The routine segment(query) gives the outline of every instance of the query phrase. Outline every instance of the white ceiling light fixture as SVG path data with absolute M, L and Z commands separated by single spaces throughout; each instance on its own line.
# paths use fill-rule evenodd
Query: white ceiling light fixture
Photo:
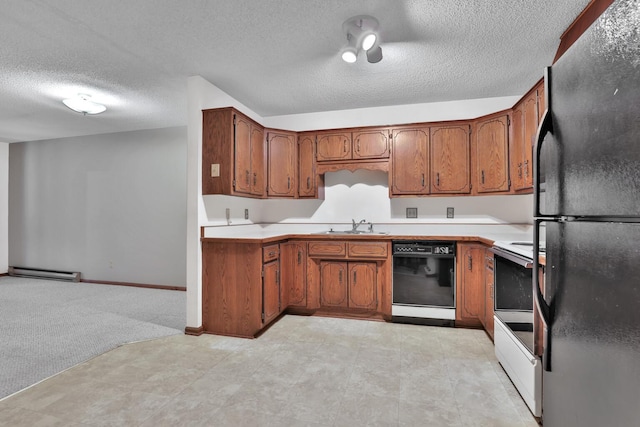
M 356 62 L 358 52 L 361 49 L 366 52 L 368 62 L 373 63 L 379 62 L 382 58 L 382 51 L 379 42 L 379 35 L 377 31 L 379 24 L 376 18 L 366 15 L 360 15 L 351 18 L 343 23 L 343 30 L 346 35 L 348 43 L 346 47 L 342 49 L 342 58 L 345 62 L 352 63 Z
M 86 94 L 79 94 L 75 97 L 62 100 L 63 104 L 72 110 L 85 115 L 88 114 L 92 115 L 101 113 L 106 110 L 106 106 L 102 105 L 91 100 L 91 96 Z

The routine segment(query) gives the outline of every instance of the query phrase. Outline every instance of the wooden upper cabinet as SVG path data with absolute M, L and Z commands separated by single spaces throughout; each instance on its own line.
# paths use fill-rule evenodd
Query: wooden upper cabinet
M 511 174 L 513 187 L 516 191 L 529 189 L 533 188 L 533 152 L 538 124 L 538 103 L 536 89 L 526 95 L 514 108 L 512 112 L 512 138 L 510 142 Z
M 240 195 L 254 197 L 263 197 L 265 193 L 265 167 L 264 132 L 262 127 L 231 107 L 218 109 L 203 110 L 203 133 L 202 180 L 203 194 L 215 194 Z
M 428 173 L 429 161 L 429 142 L 430 138 L 429 127 L 419 127 L 415 128 L 401 128 L 392 130 L 392 149 L 390 162 L 389 185 L 391 196 L 412 195 L 422 195 L 429 194 L 429 177 Z
M 509 190 L 509 164 L 508 139 L 509 119 L 507 114 L 500 116 L 482 119 L 476 122 L 476 157 L 477 193 L 500 192 L 505 192 Z
M 389 157 L 389 129 L 368 129 L 364 130 L 357 130 L 352 133 L 352 137 L 353 141 L 352 146 L 352 157 L 354 160 L 359 159 L 383 159 Z
M 431 127 L 430 134 L 431 158 L 431 193 L 457 193 L 461 194 L 470 192 L 470 125 L 457 125 L 455 126 L 445 126 Z
M 317 197 L 318 192 L 315 168 L 315 151 L 316 147 L 315 134 L 300 134 L 298 141 L 298 172 L 299 176 L 298 185 L 298 194 L 300 198 L 313 198 Z
M 542 115 L 543 116 L 546 109 L 546 103 L 545 94 L 544 81 L 538 85 L 536 90 L 538 99 L 538 119 L 539 123 L 542 119 Z
M 298 161 L 297 156 L 297 145 L 296 134 L 292 132 L 266 130 L 266 143 L 268 151 L 268 179 L 267 194 L 271 197 L 295 197 L 297 193 L 297 178 L 296 169 Z
M 316 157 L 318 162 L 327 161 L 348 160 L 352 158 L 351 145 L 351 133 L 347 131 L 348 132 L 323 132 L 317 134 L 317 140 Z

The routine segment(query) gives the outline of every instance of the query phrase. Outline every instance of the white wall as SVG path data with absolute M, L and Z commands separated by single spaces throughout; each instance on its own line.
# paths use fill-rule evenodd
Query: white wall
M 226 225 L 225 208 L 231 209 L 231 225 L 267 222 L 349 222 L 353 218 L 377 222 L 404 222 L 405 207 L 418 207 L 419 215 L 418 222 L 460 222 L 477 224 L 530 223 L 531 196 L 482 196 L 465 198 L 447 197 L 389 199 L 386 173 L 366 171 L 328 173 L 326 177 L 325 200 L 258 200 L 227 196 L 201 196 L 201 171 L 202 109 L 232 106 L 267 127 L 299 131 L 349 127 L 412 123 L 474 118 L 513 107 L 519 96 L 438 103 L 392 106 L 263 118 L 199 76 L 189 78 L 188 173 L 187 269 L 187 326 L 196 328 L 202 325 L 201 309 L 202 300 L 200 226 Z M 455 207 L 457 217 L 452 221 L 445 218 L 446 207 Z M 244 220 L 244 208 L 250 209 L 250 220 Z
M 9 143 L 0 143 L 0 274 L 7 273 L 8 269 L 8 194 L 9 160 Z
M 186 199 L 186 127 L 181 127 L 9 144 L 9 264 L 28 267 L 80 271 L 84 279 L 177 286 L 185 286 L 186 257 L 185 253 Z

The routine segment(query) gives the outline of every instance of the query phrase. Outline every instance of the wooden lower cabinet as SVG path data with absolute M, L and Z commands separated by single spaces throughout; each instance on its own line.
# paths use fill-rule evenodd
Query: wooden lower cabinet
M 262 323 L 267 324 L 277 317 L 281 311 L 280 274 L 280 264 L 279 259 L 268 263 L 263 266 L 262 295 L 263 300 L 262 303 Z
M 484 285 L 484 262 L 485 248 L 482 244 L 466 243 L 460 243 L 457 248 L 457 263 L 456 298 L 456 325 L 464 326 L 481 327 L 481 319 L 484 315 L 485 310 L 484 305 L 485 298 Z
M 286 307 L 290 306 L 304 308 L 307 306 L 307 291 L 306 276 L 307 272 L 306 265 L 307 258 L 306 243 L 300 242 L 288 242 L 280 245 L 281 249 L 281 298 L 282 306 Z
M 202 246 L 203 272 L 203 330 L 208 333 L 244 337 L 253 337 L 265 326 L 279 315 L 284 308 L 281 303 L 279 250 L 272 244 L 264 246 L 259 243 L 243 243 L 220 241 L 203 241 Z
M 335 307 L 370 310 L 377 308 L 377 266 L 375 262 L 354 262 L 320 261 L 320 307 Z
M 489 249 L 485 249 L 485 262 L 484 281 L 485 297 L 484 314 L 482 318 L 483 327 L 493 340 L 494 335 L 494 280 L 495 275 L 494 272 L 494 255 Z

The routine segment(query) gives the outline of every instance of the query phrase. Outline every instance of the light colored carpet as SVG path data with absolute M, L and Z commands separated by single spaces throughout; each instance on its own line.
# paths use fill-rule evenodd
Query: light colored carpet
M 119 286 L 7 277 L 0 277 L 0 399 L 62 371 L 123 344 L 183 333 L 186 321 L 186 292 Z

